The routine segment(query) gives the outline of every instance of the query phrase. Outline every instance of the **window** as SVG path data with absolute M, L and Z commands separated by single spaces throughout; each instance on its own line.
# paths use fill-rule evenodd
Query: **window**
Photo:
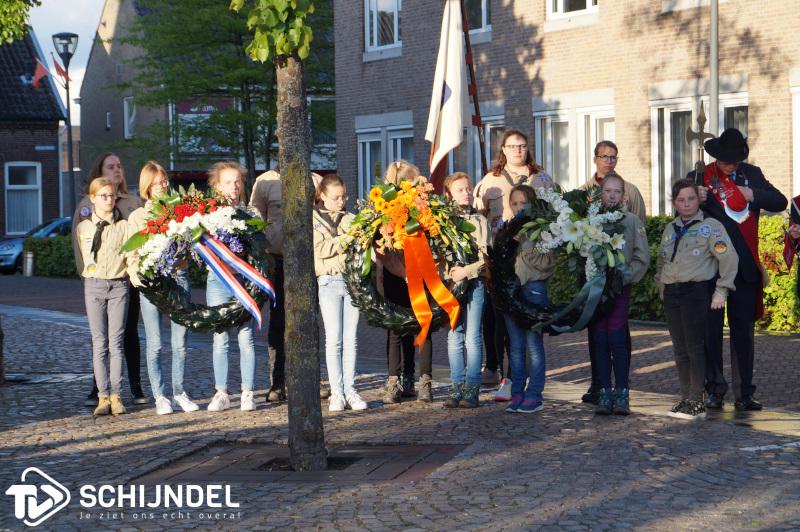
M 400 13 L 402 0 L 365 0 L 365 42 L 367 51 L 388 47 L 399 46 L 401 42 L 400 35 Z
M 794 154 L 793 161 L 793 195 L 800 194 L 800 83 L 796 86 L 792 86 L 790 90 L 792 98 L 792 121 L 793 143 L 793 150 Z
M 725 129 L 730 128 L 735 128 L 741 131 L 747 137 L 748 117 L 748 108 L 745 104 L 744 106 L 738 106 L 724 107 L 723 111 L 724 117 L 723 125 Z
M 491 30 L 491 0 L 465 0 L 464 4 L 469 28 L 471 33 L 476 32 Z
M 5 180 L 5 188 L 6 234 L 23 234 L 42 222 L 41 201 L 41 163 L 35 162 L 10 162 L 5 164 L 4 176 Z
M 551 175 L 555 182 L 565 189 L 575 188 L 571 178 L 570 159 L 570 140 L 568 115 L 561 113 L 554 114 L 550 113 L 534 117 L 535 133 L 535 157 L 538 163 L 544 167 L 547 173 Z
M 365 197 L 373 184 L 383 175 L 386 162 L 383 156 L 383 145 L 381 133 L 366 134 L 358 135 L 358 191 L 359 197 Z
M 654 165 L 653 210 L 655 214 L 664 215 L 670 215 L 673 211 L 669 197 L 672 185 L 675 181 L 684 177 L 693 169 L 697 152 L 693 149 L 695 142 L 691 145 L 686 142 L 686 128 L 696 129 L 696 125 L 692 127 L 694 117 L 691 108 L 691 103 L 687 101 L 658 107 L 653 110 L 654 116 L 653 135 Z
M 125 140 L 130 140 L 134 138 L 135 132 L 136 108 L 133 97 L 125 97 L 123 100 L 123 132 Z
M 402 159 L 415 164 L 413 130 L 401 130 L 399 131 L 391 131 L 388 133 L 390 142 L 389 147 L 390 151 L 388 161 L 394 161 Z
M 461 145 L 449 154 L 449 167 L 450 173 L 458 171 L 467 173 L 474 182 L 480 181 L 484 174 L 481 164 L 480 149 L 480 141 L 477 128 L 469 127 L 464 129 L 464 140 Z M 499 154 L 501 140 L 505 130 L 504 120 L 502 116 L 490 116 L 483 119 L 483 127 L 485 143 L 485 150 L 487 165 L 487 171 Z
M 548 18 L 554 18 L 584 14 L 598 11 L 598 0 L 548 0 Z
M 578 126 L 578 147 L 580 175 L 578 184 L 586 183 L 595 173 L 594 159 L 594 148 L 597 143 L 603 140 L 615 141 L 615 123 L 613 105 L 589 109 L 577 110 L 576 115 Z

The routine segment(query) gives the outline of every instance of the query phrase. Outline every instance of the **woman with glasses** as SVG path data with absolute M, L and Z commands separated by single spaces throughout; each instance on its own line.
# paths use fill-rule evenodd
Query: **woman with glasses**
M 129 285 L 127 318 L 125 323 L 124 350 L 129 382 L 134 404 L 146 404 L 148 400 L 142 391 L 140 372 L 140 346 L 138 334 L 139 304 L 139 291 Z M 111 152 L 106 152 L 97 159 L 89 170 L 87 188 L 96 179 L 101 177 L 111 180 L 116 189 L 116 199 L 114 209 L 118 211 L 122 220 L 127 220 L 131 213 L 143 205 L 141 198 L 128 192 L 124 171 L 119 157 Z M 83 274 L 85 265 L 80 250 L 76 229 L 79 223 L 92 217 L 94 206 L 88 193 L 80 201 L 72 218 L 72 242 L 76 266 L 79 276 Z M 85 406 L 92 407 L 97 404 L 98 391 L 96 385 L 86 399 Z
M 196 411 L 199 407 L 191 400 L 184 390 L 183 385 L 186 350 L 187 328 L 172 321 L 171 326 L 172 364 L 171 376 L 173 399 L 165 398 L 161 359 L 161 315 L 158 308 L 143 295 L 140 300 L 142 317 L 146 335 L 146 357 L 148 374 L 157 414 L 164 415 L 172 413 L 174 408 L 180 407 L 184 412 Z M 139 194 L 146 204 L 132 213 L 127 221 L 130 235 L 145 228 L 148 215 L 152 212 L 153 199 L 167 194 L 169 187 L 168 175 L 162 166 L 154 161 L 148 161 L 141 170 L 139 182 Z M 181 289 L 188 293 L 190 286 L 187 263 L 177 272 L 177 282 Z M 131 282 L 135 285 L 139 284 L 137 273 L 138 260 L 130 260 L 128 269 Z M 133 258 L 137 257 L 134 251 Z
M 524 184 L 535 189 L 539 187 L 553 188 L 553 180 L 534 160 L 529 149 L 528 137 L 521 131 L 516 129 L 509 129 L 503 134 L 500 145 L 500 152 L 490 171 L 477 185 L 474 192 L 474 208 L 487 219 L 490 233 L 489 238 L 490 247 L 494 236 L 504 221 L 509 219 L 514 215 L 510 208 L 509 196 L 513 187 Z M 486 305 L 484 316 L 484 336 L 487 347 L 486 365 L 482 373 L 482 384 L 496 385 L 498 380 L 498 370 L 502 370 L 502 353 L 507 350 L 507 337 L 502 314 L 493 309 L 491 305 Z M 511 379 L 504 378 L 495 397 L 497 401 L 508 401 L 511 397 Z

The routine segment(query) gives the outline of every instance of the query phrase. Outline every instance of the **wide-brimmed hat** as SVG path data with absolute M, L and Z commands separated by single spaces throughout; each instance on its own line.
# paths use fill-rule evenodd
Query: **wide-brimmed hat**
M 717 160 L 732 163 L 737 163 L 747 159 L 749 152 L 749 148 L 745 137 L 737 128 L 728 128 L 717 138 L 708 139 L 704 144 L 705 151 Z

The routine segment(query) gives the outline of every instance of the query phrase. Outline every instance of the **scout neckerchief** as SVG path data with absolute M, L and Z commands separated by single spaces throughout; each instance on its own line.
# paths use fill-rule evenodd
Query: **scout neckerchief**
M 92 241 L 91 250 L 95 262 L 97 262 L 97 256 L 102 244 L 102 235 L 105 227 L 118 221 L 121 216 L 118 210 L 115 207 L 112 213 L 112 223 L 102 219 L 96 223 L 96 230 Z
M 788 231 L 785 232 L 783 256 L 789 270 L 791 270 L 794 260 L 796 254 L 800 253 L 800 240 L 795 241 L 790 236 Z M 791 206 L 790 217 L 790 225 L 793 223 L 800 223 L 800 195 L 790 201 Z
M 675 235 L 673 253 L 669 262 L 673 262 L 675 258 L 678 251 L 679 244 L 681 240 L 687 233 L 690 227 L 699 223 L 702 220 L 694 219 L 687 223 L 682 226 L 678 226 L 677 221 L 673 222 L 672 225 Z
M 316 211 L 322 220 L 327 224 L 327 228 L 330 233 L 334 236 L 338 234 L 338 227 L 343 219 L 344 217 L 344 212 L 333 213 L 337 216 L 331 216 L 331 213 L 328 211 L 324 211 L 321 209 L 316 209 Z
M 518 176 L 520 177 L 519 181 L 515 182 L 508 171 L 504 168 L 501 172 L 501 175 L 503 175 L 511 187 L 524 183 L 530 176 Z

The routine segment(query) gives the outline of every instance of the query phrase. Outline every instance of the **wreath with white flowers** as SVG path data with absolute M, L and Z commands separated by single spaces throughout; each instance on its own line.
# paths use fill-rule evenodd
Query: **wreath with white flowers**
M 622 229 L 617 223 L 624 215 L 618 207 L 607 209 L 601 205 L 599 189 L 578 190 L 562 193 L 560 189 L 538 188 L 536 199 L 499 231 L 495 237 L 491 253 L 491 269 L 495 304 L 525 327 L 551 334 L 576 331 L 586 327 L 598 308 L 602 309 L 622 291 L 623 271 L 626 267 L 621 249 L 625 246 Z M 560 253 L 576 279 L 586 279 L 582 286 L 576 286 L 576 292 L 568 304 L 542 306 L 526 303 L 519 295 L 521 284 L 515 272 L 516 259 L 521 237 L 534 241 L 534 249 L 541 253 Z

